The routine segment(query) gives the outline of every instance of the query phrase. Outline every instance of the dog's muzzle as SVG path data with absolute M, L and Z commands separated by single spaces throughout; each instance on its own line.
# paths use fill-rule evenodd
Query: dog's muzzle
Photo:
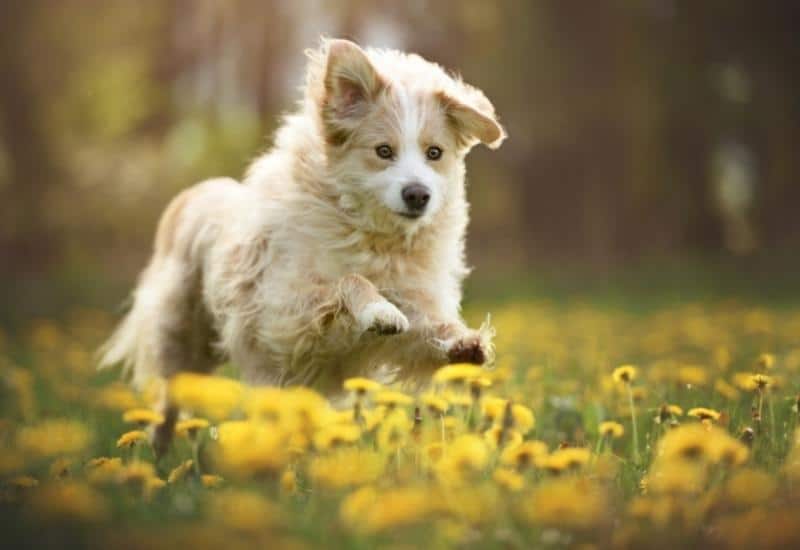
M 402 189 L 401 196 L 406 206 L 407 211 L 402 214 L 407 217 L 415 218 L 421 216 L 424 212 L 431 198 L 430 190 L 424 185 L 418 183 L 414 183 L 408 185 Z

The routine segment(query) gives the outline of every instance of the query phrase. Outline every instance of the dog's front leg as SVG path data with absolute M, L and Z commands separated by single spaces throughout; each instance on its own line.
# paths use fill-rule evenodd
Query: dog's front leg
M 409 322 L 405 315 L 393 304 L 383 297 L 372 283 L 362 276 L 357 274 L 352 274 L 342 278 L 339 282 L 337 290 L 339 301 L 352 316 L 356 324 L 357 329 L 361 332 L 373 331 L 377 333 L 386 335 L 406 332 L 409 328 Z

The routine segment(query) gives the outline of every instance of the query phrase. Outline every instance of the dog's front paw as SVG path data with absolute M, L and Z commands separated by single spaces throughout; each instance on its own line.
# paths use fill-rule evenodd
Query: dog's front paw
M 409 322 L 405 315 L 395 306 L 388 301 L 384 300 L 371 303 L 366 305 L 358 316 L 358 322 L 362 332 L 372 331 L 382 335 L 389 335 L 402 333 L 409 329 Z
M 455 340 L 447 347 L 447 355 L 450 363 L 468 363 L 478 365 L 484 364 L 487 360 L 489 354 L 487 349 L 481 340 L 480 336 L 477 332 Z

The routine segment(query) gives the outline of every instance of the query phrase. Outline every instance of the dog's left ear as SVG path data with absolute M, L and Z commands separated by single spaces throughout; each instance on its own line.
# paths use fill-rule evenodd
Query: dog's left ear
M 473 97 L 473 101 L 465 101 L 445 92 L 439 93 L 439 99 L 446 115 L 465 146 L 469 148 L 479 142 L 492 149 L 497 149 L 507 137 L 507 133 L 497 120 L 492 105 L 480 91 L 470 87 L 469 92 Z
M 385 82 L 377 72 L 364 51 L 355 43 L 341 39 L 327 40 L 327 60 L 324 79 L 323 118 L 329 132 L 334 141 L 343 141 L 349 132 L 368 111 L 371 104 L 386 86 Z

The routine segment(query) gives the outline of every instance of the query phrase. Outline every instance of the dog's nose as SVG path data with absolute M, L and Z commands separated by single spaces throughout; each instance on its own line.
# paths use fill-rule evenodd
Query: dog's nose
M 423 184 L 414 183 L 404 187 L 401 194 L 402 198 L 409 210 L 416 212 L 420 212 L 424 210 L 430 199 L 430 191 Z

